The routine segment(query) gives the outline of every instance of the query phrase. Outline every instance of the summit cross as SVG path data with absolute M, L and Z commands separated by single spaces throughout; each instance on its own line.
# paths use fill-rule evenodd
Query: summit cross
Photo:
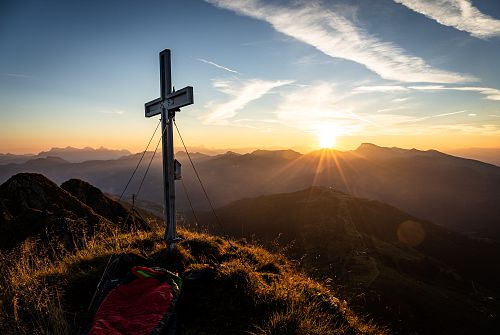
M 173 122 L 175 117 L 175 113 L 180 111 L 180 108 L 188 105 L 193 104 L 193 89 L 190 85 L 177 91 L 172 91 L 171 68 L 171 53 L 170 49 L 165 49 L 159 53 L 160 63 L 160 97 L 145 104 L 145 117 L 150 117 L 161 114 L 162 130 L 162 149 L 163 169 L 164 191 L 164 219 L 166 228 L 164 237 L 171 251 L 175 245 L 179 240 L 176 230 L 175 199 L 175 180 L 181 178 L 180 173 L 180 163 L 174 159 L 173 136 Z

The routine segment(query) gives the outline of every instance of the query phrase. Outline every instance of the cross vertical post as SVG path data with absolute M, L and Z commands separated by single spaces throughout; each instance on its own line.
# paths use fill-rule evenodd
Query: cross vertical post
M 162 143 L 163 177 L 164 181 L 164 217 L 166 228 L 164 239 L 170 244 L 174 244 L 176 239 L 175 195 L 174 166 L 173 139 L 173 129 L 172 124 L 175 113 L 175 111 L 168 110 L 164 105 L 161 109 L 162 135 Z M 163 101 L 172 92 L 171 71 L 171 54 L 169 48 L 160 52 L 160 77 L 161 97 Z
M 179 239 L 176 233 L 175 192 L 175 180 L 180 178 L 180 164 L 174 160 L 173 131 L 173 123 L 176 112 L 179 112 L 181 107 L 193 104 L 193 88 L 188 86 L 176 92 L 172 92 L 171 67 L 171 53 L 169 49 L 165 49 L 159 54 L 160 62 L 160 97 L 145 104 L 145 116 L 149 117 L 161 114 L 162 132 L 162 158 L 163 162 L 164 200 L 164 218 L 166 228 L 164 238 L 169 245 L 169 249 L 172 250 Z M 179 171 L 175 172 L 178 166 Z

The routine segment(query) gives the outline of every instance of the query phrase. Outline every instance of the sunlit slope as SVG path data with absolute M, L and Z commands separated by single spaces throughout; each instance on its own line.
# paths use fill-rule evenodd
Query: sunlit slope
M 498 320 L 500 309 L 499 304 L 487 297 L 493 296 L 495 300 L 500 296 L 497 285 L 500 279 L 500 268 L 496 261 L 500 255 L 500 245 L 472 239 L 426 221 L 420 220 L 398 209 L 380 202 L 357 198 L 333 189 L 315 187 L 296 192 L 241 200 L 216 210 L 224 225 L 224 232 L 209 213 L 198 218 L 200 222 L 221 233 L 257 239 L 270 246 L 279 243 L 287 246 L 288 255 L 299 260 L 302 267 L 315 276 L 335 278 L 346 286 L 348 295 L 358 300 L 361 308 L 404 332 L 413 331 L 444 333 L 478 330 L 485 332 L 491 331 Z M 457 316 L 463 320 L 459 326 L 456 322 Z
M 163 267 L 179 273 L 184 278 L 182 292 L 177 305 L 177 334 L 386 334 L 387 332 L 353 311 L 326 283 L 314 280 L 302 273 L 282 255 L 271 253 L 259 247 L 240 241 L 231 240 L 181 229 L 179 233 L 182 240 L 170 255 L 167 251 L 162 223 L 152 216 L 145 217 L 148 225 L 124 225 L 121 215 L 124 208 L 87 183 L 74 179 L 62 185 L 66 191 L 41 175 L 33 174 L 22 174 L 13 177 L 0 187 L 1 228 L 25 228 L 27 224 L 37 227 L 18 236 L 16 242 L 0 246 L 0 334 L 78 334 L 92 319 L 88 307 L 105 267 L 113 255 L 125 254 L 137 264 Z M 45 235 L 45 228 L 56 229 L 59 222 L 57 234 Z M 65 246 L 67 241 L 72 241 L 71 248 Z M 29 214 L 30 222 L 22 222 Z M 107 229 L 91 229 L 102 225 Z

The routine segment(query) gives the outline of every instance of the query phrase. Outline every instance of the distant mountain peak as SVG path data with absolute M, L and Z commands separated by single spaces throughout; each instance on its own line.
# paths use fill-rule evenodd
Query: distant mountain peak
M 122 150 L 109 149 L 102 146 L 96 149 L 88 146 L 83 148 L 77 148 L 69 146 L 62 148 L 54 147 L 47 151 L 43 151 L 39 153 L 34 157 L 41 158 L 51 156 L 55 156 L 60 157 L 70 162 L 81 162 L 91 160 L 103 160 L 118 159 L 124 156 L 131 155 L 130 151 L 124 149 Z
M 370 143 L 363 143 L 357 148 L 353 152 L 362 156 L 374 156 L 378 158 L 389 158 L 400 157 L 410 155 L 436 155 L 434 154 L 444 155 L 440 152 L 435 150 L 420 150 L 415 148 L 409 149 L 405 149 L 397 147 L 386 147 L 378 146 L 374 144 Z
M 411 150 L 407 149 L 404 149 L 396 147 L 385 147 L 376 145 L 372 143 L 362 143 L 358 146 L 359 147 L 353 151 L 357 152 L 361 152 L 372 151 L 376 152 L 385 151 L 404 151 L 406 152 Z M 410 149 L 413 150 L 417 150 L 415 149 Z
M 233 156 L 240 156 L 242 155 L 233 151 L 228 151 L 222 154 L 216 156 L 225 156 L 227 157 L 230 156 L 228 157 Z
M 361 143 L 356 150 L 370 149 L 373 148 L 383 148 L 372 143 L 364 142 L 365 143 Z

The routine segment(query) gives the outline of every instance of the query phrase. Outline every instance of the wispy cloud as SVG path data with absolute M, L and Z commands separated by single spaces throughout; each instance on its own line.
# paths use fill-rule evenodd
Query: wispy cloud
M 481 38 L 500 36 L 500 20 L 484 14 L 480 12 L 477 8 L 473 6 L 470 0 L 393 0 L 397 3 L 400 3 L 414 11 L 422 14 L 434 20 L 443 25 L 449 26 L 469 33 L 473 36 Z
M 379 113 L 383 113 L 390 112 L 394 111 L 407 109 L 407 107 L 403 106 L 399 106 L 397 107 L 392 107 L 379 109 L 374 112 Z
M 410 55 L 401 48 L 394 44 L 382 41 L 368 33 L 343 16 L 331 10 L 316 2 L 303 2 L 296 5 L 276 5 L 260 0 L 205 0 L 210 3 L 221 8 L 231 10 L 239 14 L 251 17 L 268 22 L 278 31 L 310 45 L 332 57 L 350 60 L 363 65 L 381 76 L 382 78 L 407 82 L 457 83 L 461 82 L 476 81 L 474 77 L 468 75 L 437 69 L 430 66 L 421 58 Z
M 197 60 L 202 62 L 216 67 L 220 69 L 222 69 L 229 72 L 237 74 L 241 74 L 237 71 L 224 66 L 220 65 L 216 63 L 202 58 L 198 58 Z
M 206 124 L 221 125 L 227 125 L 230 119 L 236 115 L 238 111 L 243 109 L 246 105 L 252 101 L 259 99 L 274 88 L 292 83 L 294 81 L 284 80 L 270 81 L 258 79 L 253 79 L 249 80 L 240 81 L 232 80 L 216 80 L 213 82 L 213 86 L 220 91 L 232 97 L 232 99 L 223 103 L 219 103 L 212 101 L 205 106 L 211 112 L 201 118 Z
M 391 101 L 395 102 L 404 102 L 409 100 L 411 98 L 405 97 L 407 98 L 396 98 Z
M 0 76 L 8 77 L 21 78 L 35 78 L 34 76 L 25 74 L 15 73 L 0 73 Z
M 436 114 L 422 117 L 418 118 L 411 119 L 404 122 L 417 122 L 433 118 L 437 118 L 441 117 L 454 115 L 458 114 L 462 114 L 467 112 L 466 110 L 462 110 L 462 111 L 451 112 L 445 113 Z
M 451 125 L 438 125 L 432 126 L 428 128 L 429 131 L 440 132 L 444 131 L 451 132 L 455 132 L 461 134 L 470 134 L 489 135 L 496 136 L 500 135 L 500 126 L 491 124 L 478 125 L 464 124 L 455 124 Z
M 109 110 L 100 110 L 99 113 L 106 114 L 122 115 L 126 113 L 125 111 L 116 109 L 113 109 Z
M 500 135 L 500 125 L 490 124 L 470 124 L 462 122 L 450 122 L 446 117 L 452 117 L 457 114 L 462 114 L 467 111 L 459 111 L 457 112 L 443 113 L 415 119 L 408 116 L 393 114 L 379 114 L 375 115 L 375 119 L 383 128 L 383 133 L 387 135 L 426 135 L 444 133 L 469 134 L 486 135 Z M 362 133 L 365 135 L 373 134 L 375 135 L 380 134 L 380 128 L 364 128 Z M 433 120 L 436 118 L 443 118 L 444 120 L 437 124 L 431 123 L 429 119 Z M 426 122 L 424 127 L 421 122 Z
M 399 85 L 380 85 L 378 86 L 359 86 L 354 89 L 354 91 L 365 92 L 386 92 L 390 93 L 393 92 L 402 92 L 409 91 L 409 89 L 403 86 Z
M 489 100 L 500 101 L 500 90 L 498 89 L 485 87 L 463 86 L 464 87 L 457 86 L 453 86 L 431 85 L 425 85 L 421 86 L 409 86 L 408 88 L 416 90 L 427 91 L 449 90 L 456 91 L 464 91 L 477 92 L 481 94 L 486 96 L 485 98 Z
M 500 90 L 498 89 L 488 87 L 466 86 L 455 86 L 433 85 L 416 85 L 412 86 L 396 85 L 375 85 L 373 86 L 359 86 L 353 89 L 354 92 L 363 93 L 379 92 L 382 93 L 392 93 L 407 92 L 412 90 L 423 91 L 456 91 L 473 92 L 477 92 L 485 96 L 485 98 L 489 100 L 500 101 Z M 409 98 L 401 98 L 399 99 L 392 100 L 396 102 L 401 102 L 406 100 Z

